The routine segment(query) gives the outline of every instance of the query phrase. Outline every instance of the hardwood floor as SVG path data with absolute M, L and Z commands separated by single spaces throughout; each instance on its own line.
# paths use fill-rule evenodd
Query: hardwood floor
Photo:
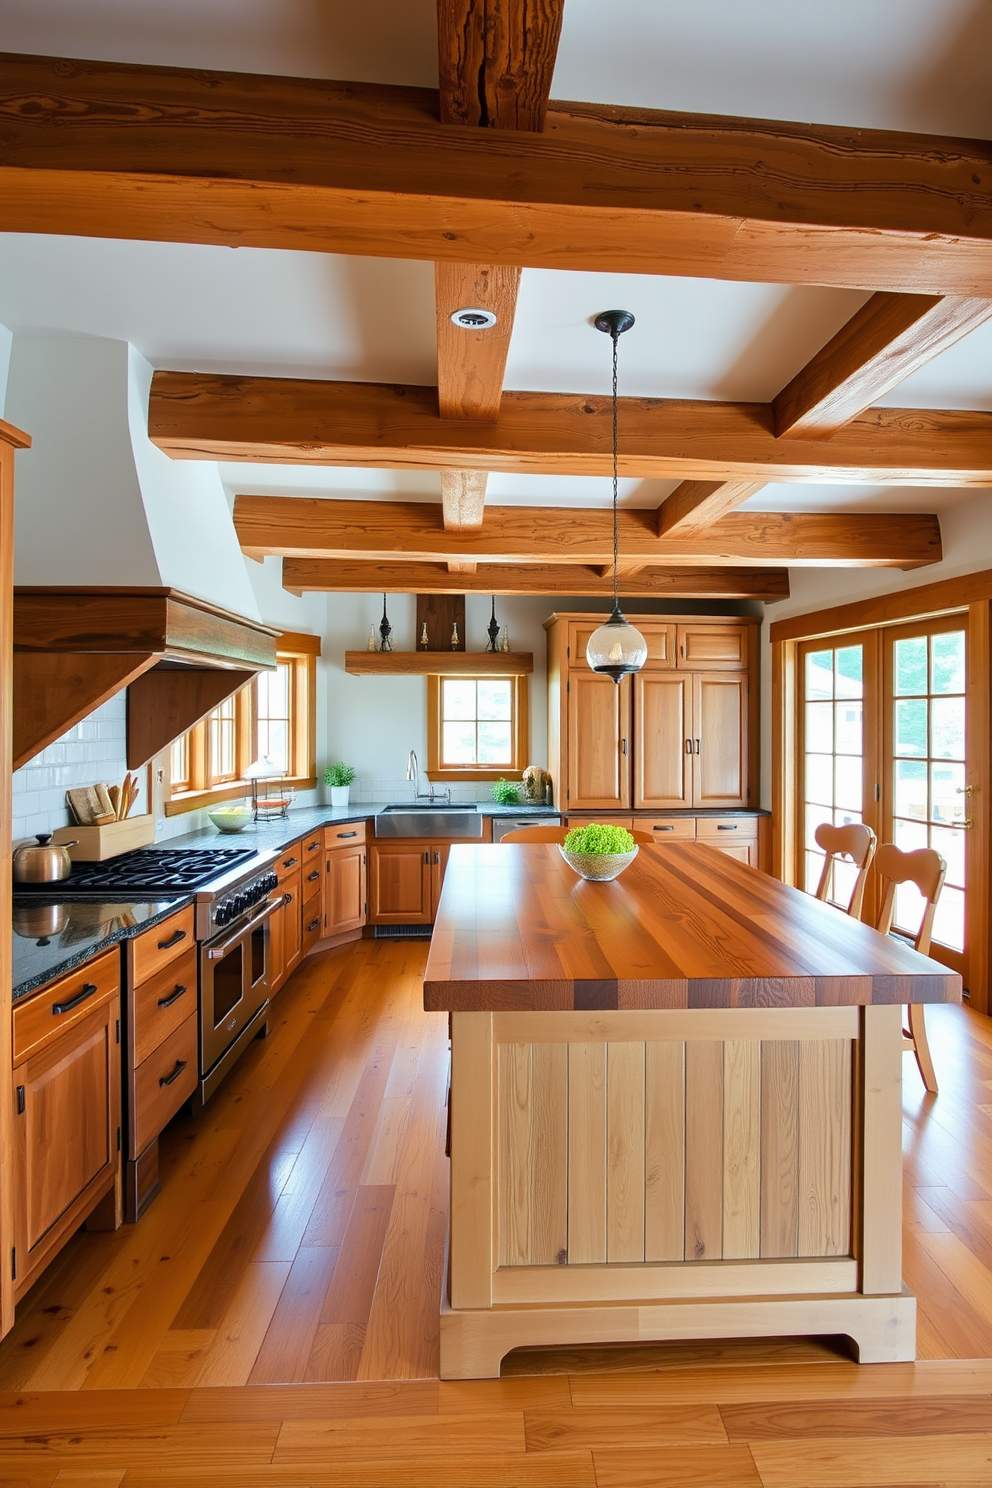
M 768 1488 L 989 1484 L 992 1476 L 992 1023 L 965 1010 L 941 1007 L 928 1014 L 941 1094 L 926 1098 L 911 1060 L 905 1060 L 906 1278 L 920 1299 L 920 1364 L 858 1368 L 829 1340 L 774 1340 L 521 1353 L 508 1358 L 500 1381 L 445 1383 L 437 1380 L 437 1330 L 446 1207 L 445 1110 L 446 1018 L 421 1011 L 424 943 L 362 942 L 307 961 L 279 996 L 269 1039 L 256 1045 L 199 1118 L 175 1122 L 163 1147 L 163 1192 L 140 1224 L 113 1234 L 78 1234 L 21 1305 L 14 1330 L 0 1350 L 0 1486 L 92 1485 L 347 1485 L 651 1488 L 655 1485 L 763 1485 Z

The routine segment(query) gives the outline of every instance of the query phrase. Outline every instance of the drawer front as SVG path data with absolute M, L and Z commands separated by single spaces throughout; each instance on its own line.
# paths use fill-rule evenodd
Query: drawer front
M 319 897 L 303 904 L 302 955 L 306 956 L 314 945 L 320 940 L 322 931 L 322 911 Z
M 197 1016 L 195 1010 L 135 1071 L 135 1097 L 132 1121 L 132 1156 L 138 1156 L 193 1093 L 197 1083 Z
M 130 944 L 131 983 L 135 986 L 155 975 L 170 962 L 184 954 L 194 942 L 194 908 L 190 905 L 153 928 L 136 937 Z
M 322 858 L 323 848 L 323 830 L 319 829 L 303 839 L 301 845 L 303 862 L 306 863 L 311 857 Z
M 120 964 L 119 951 L 115 948 L 70 975 L 60 979 L 27 1000 L 16 1005 L 13 1010 L 13 1061 L 15 1065 L 27 1056 L 36 1053 L 118 993 Z
M 696 822 L 694 818 L 674 818 L 670 819 L 654 818 L 635 818 L 634 826 L 640 830 L 651 832 L 656 841 L 693 840 L 696 835 Z
M 308 859 L 304 861 L 302 871 L 301 895 L 303 904 L 306 905 L 321 892 L 323 858 L 322 854 L 312 860 Z
M 366 823 L 365 820 L 325 827 L 324 832 L 324 841 L 325 849 L 340 845 L 352 845 L 366 842 Z
M 758 832 L 757 819 L 750 817 L 701 818 L 696 821 L 696 840 L 709 841 L 723 845 L 738 841 L 756 841 Z
M 273 866 L 280 888 L 286 879 L 298 871 L 303 859 L 303 850 L 301 842 L 296 842 L 287 847 Z
M 133 999 L 133 1063 L 138 1066 L 155 1051 L 197 1008 L 197 948 L 193 946 L 185 953 L 135 989 Z
M 575 814 L 569 813 L 567 819 L 567 825 L 569 829 L 590 824 L 601 824 L 612 825 L 625 828 L 629 830 L 636 824 L 631 816 L 616 816 L 608 813 L 594 814 Z

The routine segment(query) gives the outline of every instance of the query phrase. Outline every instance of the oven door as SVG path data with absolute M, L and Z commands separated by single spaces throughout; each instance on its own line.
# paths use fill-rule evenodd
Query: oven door
M 201 1079 L 206 1077 L 267 1001 L 268 920 L 284 903 L 281 896 L 264 904 L 200 947 L 200 1033 Z

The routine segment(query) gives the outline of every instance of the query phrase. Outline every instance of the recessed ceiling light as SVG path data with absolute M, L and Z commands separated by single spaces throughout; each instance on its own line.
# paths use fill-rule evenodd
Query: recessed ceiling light
M 480 330 L 491 328 L 497 323 L 497 316 L 492 312 L 481 308 L 467 307 L 452 312 L 450 319 L 456 325 L 462 328 Z

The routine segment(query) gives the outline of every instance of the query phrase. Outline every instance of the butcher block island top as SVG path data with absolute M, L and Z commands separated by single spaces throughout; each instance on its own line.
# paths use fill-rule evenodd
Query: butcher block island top
M 728 1008 L 816 1008 L 961 1001 L 961 978 L 939 963 L 799 891 L 699 842 L 644 847 L 619 879 L 606 883 L 584 881 L 564 862 L 555 844 L 504 844 L 452 847 L 425 976 L 425 1008 L 448 1011 L 583 1011 Z

